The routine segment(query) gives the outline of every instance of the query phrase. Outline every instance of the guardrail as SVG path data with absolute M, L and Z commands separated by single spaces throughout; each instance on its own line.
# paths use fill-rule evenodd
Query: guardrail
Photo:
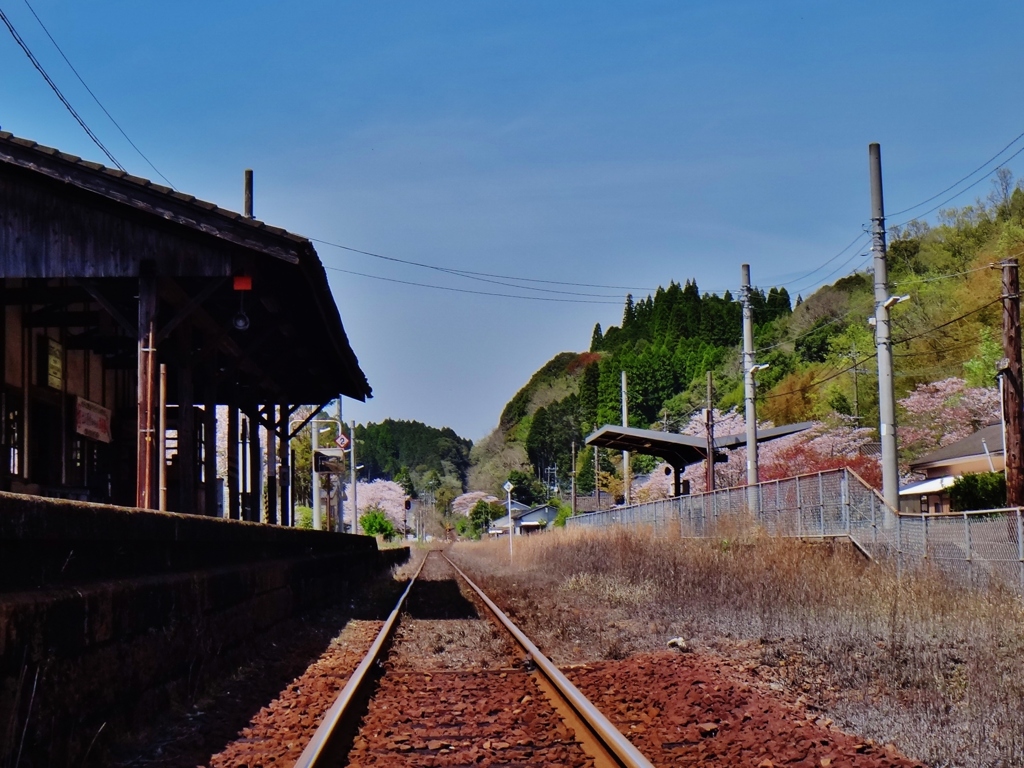
M 689 537 L 721 536 L 724 529 L 756 523 L 770 535 L 807 538 L 847 537 L 872 559 L 893 561 L 899 569 L 929 565 L 976 587 L 996 580 L 1024 590 L 1024 513 L 1021 508 L 920 515 L 901 514 L 889 507 L 879 493 L 850 469 L 846 468 L 759 483 L 752 490 L 744 486 L 650 502 L 578 515 L 567 520 L 568 526 L 644 525 L 661 534 Z M 749 500 L 756 499 L 756 508 L 751 510 Z

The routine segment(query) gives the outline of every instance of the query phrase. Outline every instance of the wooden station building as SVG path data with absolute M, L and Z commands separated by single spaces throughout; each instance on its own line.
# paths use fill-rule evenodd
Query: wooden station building
M 151 182 L 0 132 L 0 358 L 5 365 L 0 396 L 0 490 L 157 509 L 158 428 L 161 411 L 177 443 L 166 471 L 166 509 L 182 512 L 216 514 L 220 502 L 216 446 L 218 407 L 227 421 L 226 516 L 259 521 L 263 500 L 246 496 L 241 476 L 242 427 L 249 426 L 246 448 L 252 467 L 266 458 L 267 520 L 288 522 L 289 510 L 277 508 L 288 495 L 277 481 L 288 482 L 287 439 L 303 425 L 292 417 L 299 404 L 321 407 L 340 395 L 364 401 L 372 392 L 351 348 L 319 258 L 310 241 L 251 217 L 251 175 L 247 173 L 245 216 Z M 259 424 L 273 437 L 261 447 Z

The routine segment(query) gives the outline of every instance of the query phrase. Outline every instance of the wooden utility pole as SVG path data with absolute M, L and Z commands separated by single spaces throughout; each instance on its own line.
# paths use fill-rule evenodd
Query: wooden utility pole
M 714 455 L 714 422 L 713 399 L 713 375 L 710 369 L 707 373 L 707 398 L 706 421 L 706 434 L 707 438 L 706 451 L 706 491 L 711 492 L 715 490 Z
M 1022 428 L 1024 401 L 1022 394 L 1022 362 L 1020 297 L 1018 263 L 1016 258 L 1002 260 L 1003 342 L 1004 354 L 1006 358 L 1005 367 L 1000 376 L 1003 393 L 1003 404 L 1005 425 L 1004 452 L 1006 475 L 1006 506 L 1011 507 L 1024 506 L 1024 445 L 1022 441 Z

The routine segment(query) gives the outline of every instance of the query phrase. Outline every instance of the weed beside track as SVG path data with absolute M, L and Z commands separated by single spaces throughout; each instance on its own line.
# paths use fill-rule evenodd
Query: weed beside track
M 713 541 L 657 538 L 645 530 L 618 529 L 599 531 L 557 531 L 516 540 L 515 563 L 510 565 L 506 541 L 458 544 L 453 553 L 555 661 L 561 664 L 615 658 L 662 648 L 671 637 L 682 637 L 685 647 L 738 660 L 755 684 L 791 698 L 880 743 L 895 742 L 903 751 L 935 766 L 995 766 L 1024 764 L 1024 606 L 1016 594 L 999 590 L 968 590 L 926 573 L 901 578 L 840 545 L 811 544 L 727 531 Z

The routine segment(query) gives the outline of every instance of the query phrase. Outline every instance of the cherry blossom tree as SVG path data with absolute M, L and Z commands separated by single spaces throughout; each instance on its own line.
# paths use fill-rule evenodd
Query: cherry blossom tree
M 970 387 L 962 378 L 952 377 L 937 382 L 918 385 L 912 393 L 898 401 L 900 411 L 897 418 L 899 447 L 902 461 L 907 461 L 968 436 L 986 425 L 999 421 L 1000 413 L 999 394 L 997 388 Z
M 383 512 L 399 531 L 403 531 L 405 527 L 405 501 L 407 496 L 402 486 L 395 482 L 381 479 L 377 479 L 371 482 L 359 481 L 357 488 L 357 519 L 371 509 L 378 509 Z
M 861 448 L 872 440 L 871 429 L 854 427 L 849 421 L 837 420 L 833 422 L 816 422 L 808 430 L 761 444 L 758 451 L 760 480 L 765 481 L 844 467 L 850 467 L 867 482 L 876 486 L 880 485 L 881 477 L 878 456 L 863 455 Z M 746 483 L 746 448 L 727 451 L 728 461 L 715 467 L 716 487 L 720 488 L 741 486 Z M 636 491 L 638 500 L 644 501 L 668 498 L 674 489 L 669 464 L 662 463 Z M 745 418 L 735 410 L 722 414 L 715 411 L 715 434 L 720 436 L 745 433 Z M 690 482 L 691 493 L 703 493 L 706 487 L 705 464 L 701 462 L 687 467 L 682 478 Z M 681 433 L 700 436 L 706 435 L 703 414 L 693 417 Z M 758 428 L 765 429 L 773 425 L 769 422 L 761 422 Z
M 496 497 L 484 491 L 472 491 L 463 494 L 455 498 L 452 502 L 452 514 L 456 517 L 467 517 L 478 501 L 494 502 L 499 500 Z

